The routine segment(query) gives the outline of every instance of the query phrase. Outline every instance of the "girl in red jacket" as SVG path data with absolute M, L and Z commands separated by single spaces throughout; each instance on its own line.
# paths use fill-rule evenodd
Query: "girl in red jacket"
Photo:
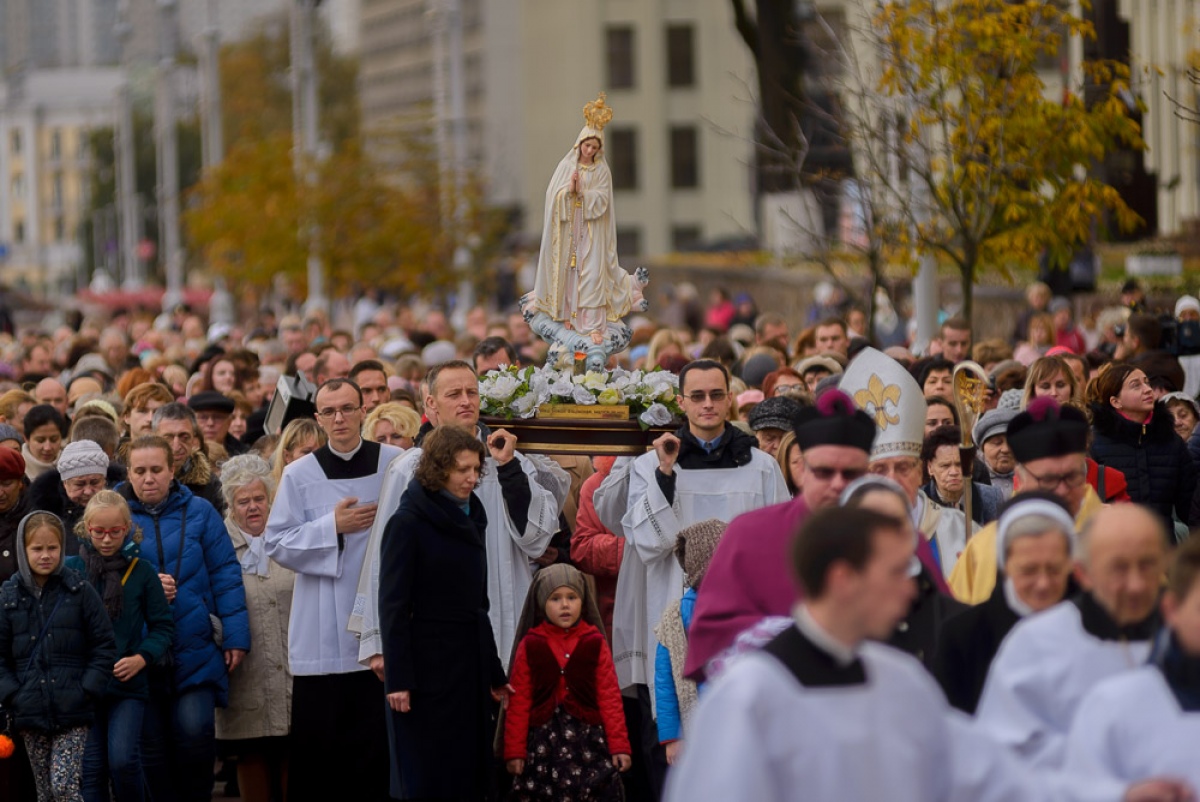
M 518 632 L 523 634 L 513 652 L 510 683 L 514 689 L 505 716 L 503 754 L 509 772 L 516 775 L 510 796 L 511 800 L 620 800 L 623 796 L 619 774 L 631 766 L 630 749 L 614 666 L 591 589 L 582 574 L 572 566 L 557 563 L 541 570 L 535 577 L 527 595 Z

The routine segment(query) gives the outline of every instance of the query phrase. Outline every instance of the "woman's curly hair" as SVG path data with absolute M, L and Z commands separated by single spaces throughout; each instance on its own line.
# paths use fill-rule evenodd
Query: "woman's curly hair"
M 445 425 L 435 429 L 426 436 L 421 443 L 422 453 L 415 472 L 415 477 L 425 489 L 432 491 L 442 490 L 455 467 L 458 454 L 464 451 L 470 451 L 480 456 L 480 476 L 483 476 L 483 466 L 487 456 L 484 445 L 470 432 L 458 427 Z

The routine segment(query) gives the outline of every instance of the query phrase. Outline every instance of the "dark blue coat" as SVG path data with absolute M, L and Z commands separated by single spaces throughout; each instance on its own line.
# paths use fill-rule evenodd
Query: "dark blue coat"
M 210 503 L 193 495 L 187 487 L 174 483 L 162 509 L 155 516 L 148 512 L 126 482 L 119 489 L 129 502 L 134 524 L 142 529 L 141 557 L 153 563 L 159 572 L 172 575 L 176 579 L 177 595 L 171 604 L 175 625 L 172 647 L 175 689 L 179 691 L 206 685 L 216 688 L 218 704 L 223 707 L 227 702 L 228 681 L 223 649 L 250 650 L 249 622 L 241 570 L 223 520 Z M 223 645 L 219 649 L 215 643 L 210 613 L 218 616 L 223 627 Z M 185 543 L 180 551 L 181 524 L 186 513 Z
M 115 661 L 115 644 L 112 626 L 99 596 L 79 573 L 65 568 L 50 577 L 36 597 L 28 579 L 17 573 L 0 586 L 0 703 L 13 714 L 15 728 L 55 732 L 92 723 L 94 702 L 104 695 Z M 47 635 L 37 640 L 44 627 Z

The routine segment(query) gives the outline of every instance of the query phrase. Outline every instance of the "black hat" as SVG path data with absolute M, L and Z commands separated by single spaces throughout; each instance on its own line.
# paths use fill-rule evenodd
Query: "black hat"
M 1052 397 L 1041 397 L 1032 400 L 1026 410 L 1015 417 L 1009 422 L 1007 430 L 1007 441 L 1017 463 L 1026 463 L 1039 459 L 1086 453 L 1089 428 L 1087 419 L 1083 412 L 1071 406 L 1060 406 Z
M 816 406 L 802 409 L 796 417 L 795 436 L 802 452 L 816 446 L 833 445 L 857 448 L 869 454 L 876 435 L 876 424 L 868 414 L 857 408 L 851 398 L 839 390 L 831 389 L 822 394 L 817 401 Z
M 792 431 L 795 427 L 796 417 L 802 408 L 800 404 L 793 399 L 781 396 L 768 398 L 756 405 L 754 409 L 749 413 L 748 422 L 752 431 L 770 428 Z
M 211 391 L 204 391 L 191 396 L 187 403 L 189 408 L 195 411 L 217 411 L 232 414 L 236 408 L 233 401 L 219 392 Z

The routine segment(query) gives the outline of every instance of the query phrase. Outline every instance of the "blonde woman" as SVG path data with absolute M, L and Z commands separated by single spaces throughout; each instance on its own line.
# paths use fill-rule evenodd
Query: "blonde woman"
M 271 461 L 273 481 L 277 487 L 285 467 L 292 462 L 316 450 L 326 444 L 328 437 L 313 418 L 299 418 L 288 423 L 283 430 Z
M 419 414 L 405 405 L 397 402 L 387 402 L 379 406 L 368 415 L 363 425 L 363 438 L 369 441 L 392 445 L 405 449 L 412 447 L 421 425 L 421 418 Z

